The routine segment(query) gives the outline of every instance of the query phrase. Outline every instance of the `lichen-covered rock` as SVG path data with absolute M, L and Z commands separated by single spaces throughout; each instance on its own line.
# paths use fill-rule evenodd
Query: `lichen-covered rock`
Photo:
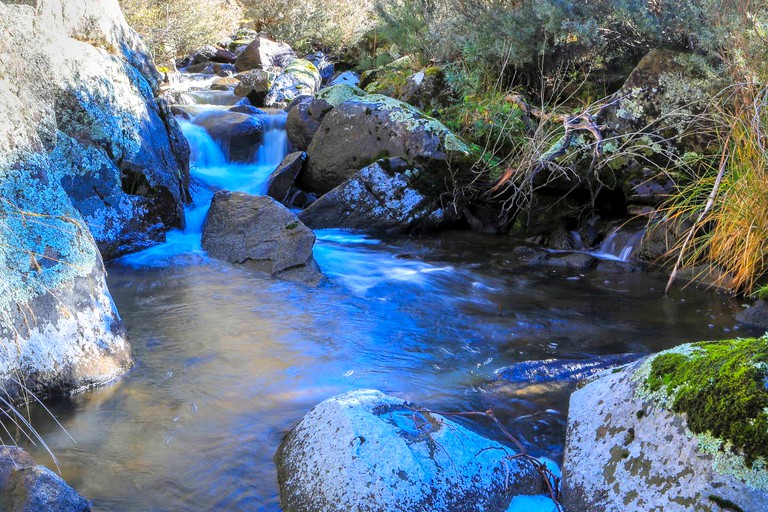
M 507 447 L 483 437 L 440 415 L 423 411 L 406 401 L 372 390 L 355 390 L 326 400 L 313 408 L 283 440 L 276 455 L 282 507 L 287 512 L 344 512 L 353 510 L 387 511 L 391 512 L 506 511 L 513 496 L 539 493 L 544 481 L 530 463 L 509 457 L 515 453 Z
M 247 162 L 251 161 L 263 137 L 265 127 L 259 118 L 248 114 L 226 110 L 208 110 L 194 117 L 192 122 L 197 125 L 203 127 L 213 139 L 217 141 L 224 148 L 229 161 L 236 162 Z
M 288 113 L 286 124 L 286 128 L 288 139 L 292 147 L 301 151 L 305 151 L 309 146 L 314 135 L 317 131 L 323 118 L 334 106 L 322 98 L 307 96 L 298 99 L 292 105 Z
M 295 98 L 304 95 L 314 95 L 320 87 L 321 79 L 319 72 L 311 62 L 303 59 L 296 59 L 289 64 L 285 69 L 284 73 L 277 77 L 270 87 L 270 89 L 264 100 L 264 105 L 270 107 L 284 107 L 291 103 Z
M 411 183 L 419 178 L 420 171 L 411 167 L 402 159 L 395 158 L 381 160 L 362 169 L 345 182 L 321 197 L 306 209 L 300 213 L 299 218 L 312 229 L 341 228 L 395 232 L 406 232 L 416 228 L 425 229 L 436 226 L 443 219 L 443 210 L 435 204 L 433 199 L 422 194 L 412 187 Z
M 263 105 L 265 97 L 269 91 L 274 75 L 266 71 L 259 69 L 255 69 L 239 74 L 234 77 L 239 80 L 239 84 L 234 88 L 234 94 L 240 97 L 248 97 L 249 101 L 254 105 Z
M 768 430 L 765 426 L 768 391 L 764 389 L 766 355 L 768 351 L 768 339 L 756 340 L 734 340 L 682 346 L 630 365 L 620 371 L 607 372 L 572 395 L 569 412 L 564 468 L 563 502 L 568 510 L 587 510 L 596 512 L 633 510 L 675 512 L 681 511 L 764 510 L 768 507 L 768 466 L 764 455 Z M 743 446 L 731 439 L 735 432 L 745 433 L 750 429 L 758 434 L 745 435 Z M 714 437 L 713 432 L 720 430 L 723 437 Z
M 408 78 L 405 85 L 397 98 L 412 105 L 421 110 L 448 105 L 450 98 L 450 90 L 445 80 L 445 74 L 442 68 L 435 66 L 427 68 L 412 75 Z
M 361 95 L 356 88 L 344 85 L 331 87 L 322 91 L 319 97 L 337 106 L 325 115 L 307 150 L 308 163 L 300 179 L 304 189 L 323 194 L 338 186 L 364 167 L 382 158 L 401 157 L 420 172 L 418 180 L 412 180 L 411 185 L 424 195 L 431 196 L 448 180 L 450 163 L 456 163 L 468 154 L 468 149 L 463 142 L 438 121 L 427 116 L 408 104 L 380 95 Z
M 267 195 L 278 201 L 286 206 L 290 206 L 289 202 L 295 190 L 294 185 L 296 179 L 301 170 L 306 159 L 306 153 L 299 151 L 287 155 L 274 171 L 270 174 L 266 181 Z
M 132 364 L 123 326 L 106 288 L 104 268 L 96 242 L 109 257 L 162 241 L 165 228 L 183 225 L 183 202 L 187 198 L 188 147 L 166 103 L 154 99 L 160 77 L 140 39 L 125 23 L 116 0 L 41 0 L 34 5 L 0 3 L 0 118 L 0 290 L 0 386 L 11 399 L 20 398 L 19 379 L 37 396 L 69 392 L 112 380 Z
M 46 467 L 37 465 L 29 455 L 21 449 L 13 446 L 0 446 L 0 510 L 7 512 L 91 512 L 91 503 L 81 496 L 60 477 Z
M 323 52 L 319 51 L 312 54 L 305 56 L 305 59 L 312 63 L 318 71 L 324 83 L 332 78 L 334 74 L 334 65 Z
M 236 192 L 220 191 L 215 194 L 203 228 L 202 245 L 210 256 L 233 263 L 242 264 L 273 277 L 312 284 L 318 284 L 324 279 L 312 254 L 315 237 L 314 233 L 300 222 L 288 209 L 268 196 L 254 196 Z
M 241 72 L 253 69 L 260 69 L 270 71 L 284 68 L 297 58 L 295 53 L 288 44 L 280 42 L 276 42 L 263 37 L 257 37 L 239 54 L 235 64 L 237 70 Z
M 359 86 L 360 82 L 360 75 L 352 71 L 343 71 L 335 74 L 328 82 L 328 86 L 340 85 L 344 85 Z

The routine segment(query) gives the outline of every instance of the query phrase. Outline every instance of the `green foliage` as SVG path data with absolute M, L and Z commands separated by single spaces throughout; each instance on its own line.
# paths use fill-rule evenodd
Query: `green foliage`
M 236 29 L 240 22 L 241 12 L 239 5 L 231 0 L 120 0 L 120 4 L 127 21 L 142 37 L 149 47 L 156 61 L 161 64 L 171 63 L 175 58 L 186 55 L 207 44 L 215 43 L 224 39 Z
M 374 12 L 371 0 L 310 0 L 299 2 L 292 0 L 242 0 L 246 20 L 247 19 L 257 31 L 267 31 L 270 35 L 291 45 L 298 51 L 309 51 L 319 48 L 333 52 L 340 52 L 345 48 L 357 44 L 364 34 L 374 27 Z
M 751 466 L 758 457 L 768 458 L 768 351 L 768 337 L 696 343 L 690 346 L 692 350 L 687 353 L 662 353 L 652 360 L 650 374 L 645 385 L 652 392 L 662 391 L 672 399 L 672 409 L 676 412 L 686 414 L 689 428 L 693 433 L 707 433 L 731 443 L 734 448 L 742 451 L 747 465 Z

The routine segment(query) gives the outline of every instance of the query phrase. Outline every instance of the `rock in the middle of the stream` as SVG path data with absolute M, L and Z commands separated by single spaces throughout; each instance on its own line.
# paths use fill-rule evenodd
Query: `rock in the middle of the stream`
M 274 277 L 317 285 L 324 279 L 312 254 L 315 237 L 314 233 L 297 219 L 289 210 L 268 196 L 253 196 L 238 192 L 219 191 L 215 194 L 203 229 L 202 246 L 210 256 L 234 263 L 243 264 Z
M 282 507 L 287 512 L 325 512 L 368 511 L 409 512 L 426 511 L 499 512 L 507 510 L 513 496 L 539 493 L 544 483 L 543 479 L 530 463 L 508 457 L 515 454 L 511 449 L 475 433 L 439 415 L 421 411 L 406 401 L 372 390 L 355 390 L 329 399 L 314 407 L 285 438 L 276 455 Z

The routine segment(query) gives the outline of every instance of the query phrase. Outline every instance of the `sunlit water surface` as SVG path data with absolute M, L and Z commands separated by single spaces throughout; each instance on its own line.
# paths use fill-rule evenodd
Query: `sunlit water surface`
M 526 267 L 515 260 L 512 240 L 461 233 L 446 233 L 418 239 L 404 237 L 380 239 L 333 230 L 319 231 L 315 255 L 329 282 L 317 288 L 267 279 L 236 266 L 209 259 L 200 246 L 200 232 L 213 190 L 225 188 L 263 194 L 263 181 L 287 150 L 279 116 L 253 164 L 233 166 L 194 124 L 184 123 L 184 130 L 193 145 L 195 205 L 187 209 L 188 229 L 169 233 L 168 243 L 110 265 L 109 285 L 129 333 L 137 366 L 113 385 L 47 404 L 76 441 L 77 445 L 39 408 L 32 408 L 34 422 L 60 460 L 63 477 L 102 511 L 280 510 L 273 456 L 283 435 L 313 406 L 329 396 L 359 387 L 379 389 L 441 411 L 493 410 L 531 452 L 561 461 L 569 388 L 535 385 L 503 391 L 487 384 L 496 369 L 519 361 L 548 358 L 581 358 L 604 354 L 657 351 L 686 341 L 733 336 L 736 303 L 722 296 L 689 290 L 663 297 L 663 281 L 649 274 L 594 274 Z M 477 418 L 467 425 L 503 442 L 503 437 L 489 424 Z M 27 447 L 39 462 L 52 465 L 43 449 Z

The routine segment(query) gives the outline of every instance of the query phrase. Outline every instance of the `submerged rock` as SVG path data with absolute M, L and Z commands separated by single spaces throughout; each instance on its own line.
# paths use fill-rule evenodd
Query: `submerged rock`
M 282 508 L 288 512 L 343 512 L 361 510 L 398 512 L 431 511 L 506 511 L 514 495 L 538 493 L 544 484 L 543 479 L 530 463 L 509 457 L 515 453 L 507 447 L 483 437 L 440 415 L 423 412 L 409 402 L 372 390 L 355 390 L 326 400 L 312 409 L 284 439 L 276 455 Z
M 221 143 L 230 162 L 247 162 L 251 161 L 263 137 L 265 129 L 264 125 L 256 116 L 238 112 L 219 110 L 209 110 L 194 117 L 193 123 L 204 128 L 213 139 Z
M 628 364 L 642 357 L 640 354 L 632 353 L 602 356 L 589 359 L 572 360 L 560 359 L 552 359 L 533 361 L 525 361 L 497 370 L 495 374 L 498 380 L 509 383 L 554 382 L 574 383 L 588 378 L 607 369 Z
M 567 510 L 596 512 L 635 510 L 693 511 L 714 512 L 723 510 L 764 511 L 768 506 L 768 473 L 765 459 L 757 457 L 752 466 L 740 449 L 707 433 L 694 434 L 691 429 L 703 410 L 717 416 L 716 422 L 728 421 L 712 404 L 724 396 L 720 377 L 709 377 L 704 371 L 694 370 L 706 387 L 698 390 L 693 382 L 683 389 L 687 393 L 702 393 L 702 398 L 695 398 L 695 415 L 674 412 L 679 405 L 675 397 L 657 388 L 653 391 L 649 386 L 651 371 L 672 371 L 678 375 L 684 375 L 682 367 L 674 367 L 698 357 L 706 357 L 704 349 L 695 344 L 682 346 L 621 369 L 603 373 L 599 378 L 573 393 L 570 403 L 565 453 L 562 501 Z M 753 363 L 745 359 L 721 374 L 726 376 L 747 375 L 741 370 L 750 368 Z M 738 415 L 747 410 L 736 406 L 737 400 L 726 398 L 721 407 Z M 715 342 L 720 353 L 731 344 L 736 348 L 740 342 Z M 708 371 L 717 373 L 722 363 L 713 359 Z M 758 439 L 751 446 L 765 451 L 764 442 Z M 663 366 L 653 366 L 657 359 Z
M 81 496 L 60 477 L 49 469 L 43 466 L 36 465 L 34 461 L 26 452 L 19 448 L 11 446 L 0 446 L 0 510 L 7 512 L 91 512 L 91 503 Z
M 242 264 L 273 277 L 312 284 L 318 284 L 324 279 L 312 254 L 315 237 L 314 233 L 300 222 L 288 209 L 268 196 L 254 196 L 237 192 L 220 191 L 215 194 L 203 228 L 202 245 L 210 256 L 233 263 Z
M 399 157 L 421 171 L 421 177 L 412 183 L 422 194 L 433 195 L 450 177 L 450 163 L 466 156 L 468 149 L 463 142 L 438 121 L 427 116 L 408 104 L 380 95 L 367 95 L 358 89 L 348 86 L 334 86 L 324 90 L 320 96 L 336 107 L 325 115 L 307 150 L 308 158 L 307 166 L 301 177 L 301 183 L 305 189 L 322 194 L 336 187 L 351 177 L 361 169 L 382 158 Z
M 379 161 L 362 169 L 348 180 L 324 195 L 301 213 L 299 217 L 303 222 L 314 229 L 333 228 L 341 228 L 395 232 L 406 232 L 416 228 L 430 227 L 439 223 L 443 217 L 442 209 L 435 205 L 434 200 L 423 195 L 410 185 L 419 178 L 420 171 L 411 167 L 402 159 L 394 158 Z

